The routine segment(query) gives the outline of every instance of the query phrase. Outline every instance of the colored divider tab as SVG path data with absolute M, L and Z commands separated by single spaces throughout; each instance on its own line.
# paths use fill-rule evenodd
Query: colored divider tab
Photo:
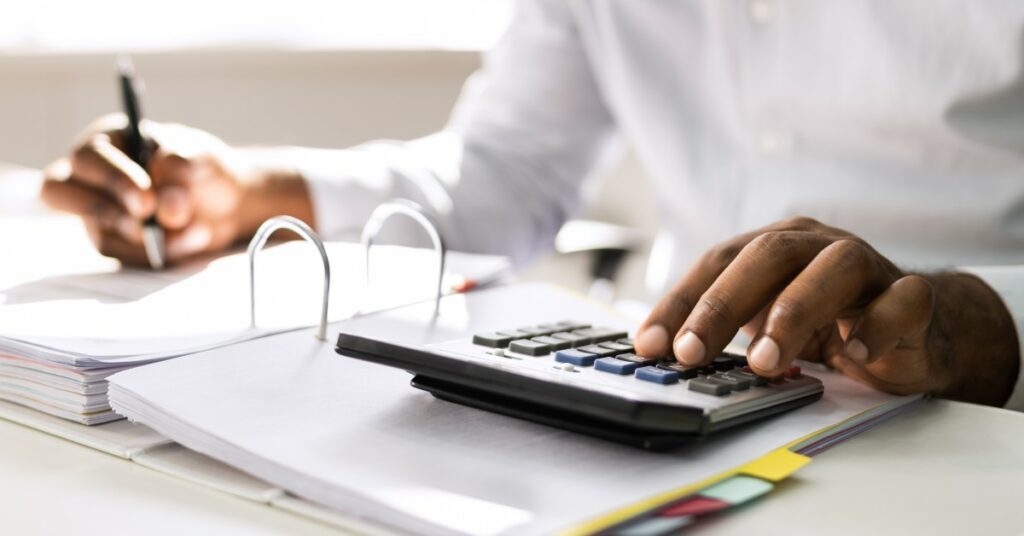
M 726 502 L 735 505 L 742 504 L 771 491 L 775 487 L 772 483 L 765 480 L 744 475 L 735 475 L 700 491 L 701 496 Z
M 686 526 L 691 524 L 695 521 L 695 517 L 685 517 L 659 518 L 658 517 L 645 519 L 637 523 L 616 531 L 617 536 L 662 536 L 666 534 L 671 534 Z
M 721 500 L 699 496 L 688 497 L 688 498 L 661 511 L 658 515 L 667 517 L 684 516 L 695 516 L 702 515 L 728 508 L 730 504 Z
M 800 468 L 810 462 L 810 458 L 786 449 L 778 449 L 740 467 L 738 472 L 774 482 L 782 481 Z

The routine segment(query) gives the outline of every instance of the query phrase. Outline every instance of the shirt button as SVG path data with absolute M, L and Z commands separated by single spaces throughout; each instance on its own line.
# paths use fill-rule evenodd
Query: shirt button
M 750 16 L 755 22 L 764 24 L 770 22 L 774 19 L 776 12 L 776 6 L 772 0 L 751 0 L 749 7 Z
M 757 142 L 758 149 L 761 154 L 768 156 L 783 156 L 791 153 L 794 145 L 794 137 L 792 133 L 780 130 L 772 129 L 767 129 L 760 132 Z

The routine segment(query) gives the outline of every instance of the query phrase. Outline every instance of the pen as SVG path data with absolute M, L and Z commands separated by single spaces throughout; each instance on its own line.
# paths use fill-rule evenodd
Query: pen
M 125 153 L 148 173 L 148 165 L 150 157 L 149 148 L 140 128 L 141 114 L 138 95 L 139 90 L 133 64 L 129 57 L 120 57 L 118 65 L 120 83 L 124 110 L 128 120 L 125 142 Z M 159 225 L 154 214 L 143 223 L 143 243 L 149 264 L 154 269 L 161 269 L 164 265 L 164 231 Z

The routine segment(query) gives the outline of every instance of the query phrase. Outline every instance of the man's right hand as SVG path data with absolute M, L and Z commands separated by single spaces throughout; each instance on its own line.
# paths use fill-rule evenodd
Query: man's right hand
M 148 266 L 142 240 L 142 223 L 153 214 L 165 231 L 167 261 L 172 264 L 203 253 L 220 250 L 251 235 L 265 216 L 276 214 L 274 197 L 260 187 L 263 175 L 245 163 L 243 154 L 207 132 L 187 126 L 147 121 L 142 124 L 143 133 L 152 144 L 148 169 L 143 169 L 122 152 L 126 120 L 122 114 L 101 117 L 84 132 L 69 156 L 59 159 L 47 167 L 41 197 L 52 208 L 73 213 L 81 217 L 95 246 L 102 254 L 116 258 L 129 265 Z M 293 182 L 301 197 L 306 195 L 301 180 L 294 176 Z M 280 199 L 282 205 L 288 205 L 287 199 Z

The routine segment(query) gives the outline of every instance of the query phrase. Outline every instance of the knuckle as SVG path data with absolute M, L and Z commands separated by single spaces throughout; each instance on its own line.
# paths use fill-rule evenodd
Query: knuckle
M 828 254 L 834 257 L 839 265 L 845 269 L 855 269 L 866 270 L 875 266 L 875 260 L 871 250 L 865 244 L 853 239 L 841 239 L 834 242 L 826 248 Z
M 726 297 L 710 290 L 704 294 L 699 301 L 695 310 L 699 314 L 698 321 L 712 325 L 732 325 L 734 322 L 735 314 Z
M 732 262 L 742 249 L 739 245 L 732 242 L 727 242 L 713 247 L 705 253 L 703 261 L 704 265 L 712 265 L 721 268 L 727 266 Z
M 929 280 L 917 274 L 903 277 L 894 284 L 900 286 L 908 295 L 913 306 L 929 309 L 932 309 L 934 305 L 934 288 Z
M 771 309 L 770 318 L 773 324 L 786 328 L 804 325 L 808 323 L 811 318 L 811 312 L 806 305 L 799 301 L 785 296 L 779 296 L 775 301 Z
M 821 226 L 821 223 L 815 219 L 802 215 L 795 215 L 783 220 L 783 226 L 787 228 L 806 230 L 815 228 Z
M 785 231 L 768 231 L 757 236 L 748 246 L 752 252 L 762 257 L 772 258 L 787 259 L 792 258 L 797 252 L 800 241 L 796 233 Z

